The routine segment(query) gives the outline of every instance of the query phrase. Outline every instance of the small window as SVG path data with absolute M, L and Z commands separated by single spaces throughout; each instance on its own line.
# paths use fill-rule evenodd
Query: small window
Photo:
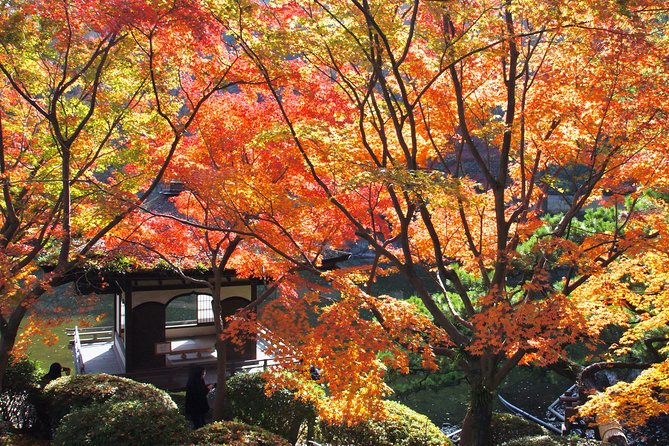
M 212 296 L 205 294 L 197 294 L 197 320 L 198 324 L 210 323 L 214 323 L 214 317 L 212 305 Z
M 166 327 L 189 325 L 206 324 L 214 322 L 212 306 L 211 304 L 212 296 L 205 294 L 199 294 L 191 293 L 191 294 L 180 296 L 170 301 L 166 308 Z

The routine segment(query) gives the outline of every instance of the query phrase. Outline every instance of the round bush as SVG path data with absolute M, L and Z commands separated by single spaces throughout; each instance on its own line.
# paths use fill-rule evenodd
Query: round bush
M 500 446 L 592 446 L 601 445 L 601 442 L 594 440 L 575 438 L 566 438 L 549 435 L 541 435 L 537 436 L 527 436 L 514 439 L 501 444 Z
M 35 438 L 34 436 L 11 431 L 11 426 L 0 424 L 0 445 L 5 446 L 49 446 L 49 441 Z
M 492 421 L 491 425 L 493 444 L 497 445 L 524 437 L 546 436 L 549 432 L 544 428 L 521 417 L 506 413 L 493 413 Z
M 288 390 L 279 390 L 268 396 L 265 392 L 266 380 L 258 373 L 245 374 L 239 373 L 227 380 L 227 403 L 226 414 L 228 419 L 235 419 L 245 423 L 261 427 L 282 437 L 295 444 L 298 438 L 301 427 L 306 423 L 314 423 L 316 415 L 314 407 L 295 398 L 294 393 Z
M 385 401 L 384 403 L 389 413 L 389 417 L 385 420 L 371 421 L 353 426 L 337 425 L 332 425 L 325 423 L 320 424 L 322 440 L 324 443 L 364 446 L 452 446 L 452 443 L 441 430 L 426 417 L 397 402 Z
M 77 409 L 64 416 L 56 431 L 52 446 L 109 446 L 124 445 L 128 446 L 159 445 L 176 445 L 183 444 L 189 432 L 185 419 L 179 414 L 176 408 L 169 408 L 162 404 L 134 400 L 100 403 Z
M 40 373 L 37 362 L 26 357 L 21 357 L 15 358 L 10 354 L 8 361 L 7 367 L 4 374 L 2 386 L 3 390 L 31 390 L 39 387 Z
M 550 434 L 548 430 L 537 424 L 518 416 L 506 413 L 493 413 L 492 423 L 491 427 L 493 436 L 493 445 L 506 446 L 590 446 L 603 444 L 598 441 L 572 437 L 562 437 Z
M 193 432 L 190 440 L 193 446 L 290 446 L 289 442 L 283 438 L 259 427 L 249 425 L 237 422 L 216 422 L 203 427 Z
M 125 378 L 104 374 L 84 374 L 86 375 L 65 376 L 53 381 L 46 386 L 44 393 L 49 405 L 52 420 L 56 422 L 74 409 L 81 408 L 91 405 L 105 402 L 136 401 L 141 401 L 172 410 L 176 410 L 176 406 L 168 394 L 152 385 L 141 383 Z
M 25 432 L 29 431 L 33 434 L 38 435 L 45 430 L 46 410 L 41 409 L 45 407 L 39 386 L 40 372 L 36 362 L 25 357 L 14 358 L 10 355 L 3 380 L 2 390 L 0 394 L 0 418 L 8 422 L 11 427 Z M 0 428 L 0 433 L 4 429 Z M 6 444 L 14 444 L 10 442 Z

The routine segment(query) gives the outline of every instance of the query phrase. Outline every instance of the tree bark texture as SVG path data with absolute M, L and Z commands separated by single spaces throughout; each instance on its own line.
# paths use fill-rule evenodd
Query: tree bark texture
M 480 378 L 477 382 L 472 382 L 470 392 L 470 403 L 463 422 L 460 443 L 461 446 L 492 446 L 492 432 L 491 427 L 493 404 L 494 391 L 481 382 Z

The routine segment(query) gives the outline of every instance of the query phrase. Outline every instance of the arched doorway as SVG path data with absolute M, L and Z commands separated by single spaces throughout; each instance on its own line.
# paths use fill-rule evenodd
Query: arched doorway
M 156 355 L 155 347 L 157 343 L 165 341 L 165 309 L 163 304 L 155 302 L 147 302 L 134 307 L 132 311 L 132 333 L 130 334 L 132 341 L 132 345 L 130 354 L 133 370 L 164 367 L 165 363 L 165 359 L 163 355 Z

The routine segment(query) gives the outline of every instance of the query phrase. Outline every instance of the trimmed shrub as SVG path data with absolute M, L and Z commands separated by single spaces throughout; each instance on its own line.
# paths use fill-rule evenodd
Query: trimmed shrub
M 0 422 L 0 445 L 5 446 L 49 446 L 49 441 L 45 440 L 37 439 L 33 436 L 27 435 L 23 433 L 13 432 L 12 430 L 12 426 L 4 422 Z
M 553 438 L 547 435 L 533 437 L 529 436 L 517 438 L 503 443 L 499 446 L 559 446 L 559 443 L 555 442 Z
M 493 413 L 492 425 L 493 441 L 493 445 L 504 446 L 591 446 L 603 444 L 599 441 L 570 437 L 562 437 L 550 434 L 548 430 L 536 424 L 518 416 L 506 413 Z
M 39 387 L 40 375 L 40 371 L 37 362 L 26 357 L 15 358 L 10 355 L 3 379 L 2 386 L 3 390 L 11 389 L 16 390 L 20 390 L 33 389 Z
M 10 356 L 3 380 L 2 392 L 0 392 L 0 418 L 8 423 L 14 429 L 36 433 L 42 429 L 43 421 L 43 416 L 37 408 L 42 402 L 39 386 L 40 372 L 36 362 L 25 357 L 15 359 Z
M 177 406 L 180 412 L 180 413 L 185 414 L 185 391 L 177 391 L 179 392 L 172 391 L 168 391 L 168 393 L 171 398 Z M 212 405 L 212 401 L 210 401 L 210 405 Z
M 566 438 L 549 435 L 541 435 L 537 436 L 527 436 L 508 441 L 499 446 L 592 446 L 601 445 L 601 442 L 594 440 L 575 438 Z
M 493 444 L 499 445 L 505 442 L 524 437 L 545 436 L 549 433 L 546 429 L 521 417 L 506 413 L 493 413 L 491 427 Z
M 44 392 L 49 405 L 52 421 L 56 423 L 67 414 L 75 409 L 105 402 L 140 401 L 169 409 L 176 410 L 176 406 L 168 394 L 152 385 L 137 382 L 130 379 L 104 374 L 86 374 L 88 375 L 65 376 L 53 381 L 47 385 Z
M 249 425 L 237 422 L 216 422 L 203 427 L 193 432 L 190 440 L 193 446 L 290 446 L 290 443 L 283 438 L 259 427 Z
M 52 442 L 52 446 L 111 446 L 177 445 L 185 443 L 189 430 L 185 420 L 178 412 L 176 408 L 169 408 L 165 405 L 134 400 L 102 403 L 96 403 L 86 407 L 76 409 L 63 417 Z
M 320 432 L 323 442 L 332 444 L 343 445 L 341 444 L 360 446 L 452 446 L 452 442 L 448 439 L 444 433 L 425 416 L 416 412 L 401 404 L 393 401 L 383 401 L 390 416 L 386 420 L 370 421 L 353 426 L 337 425 L 332 425 L 325 423 L 320 423 Z
M 313 407 L 295 398 L 294 393 L 288 390 L 281 390 L 274 392 L 270 397 L 265 394 L 265 380 L 260 373 L 243 374 L 239 373 L 227 380 L 227 398 L 226 419 L 236 419 L 244 423 L 259 426 L 284 438 L 294 444 L 297 442 L 301 427 L 306 423 L 314 422 L 316 415 Z

